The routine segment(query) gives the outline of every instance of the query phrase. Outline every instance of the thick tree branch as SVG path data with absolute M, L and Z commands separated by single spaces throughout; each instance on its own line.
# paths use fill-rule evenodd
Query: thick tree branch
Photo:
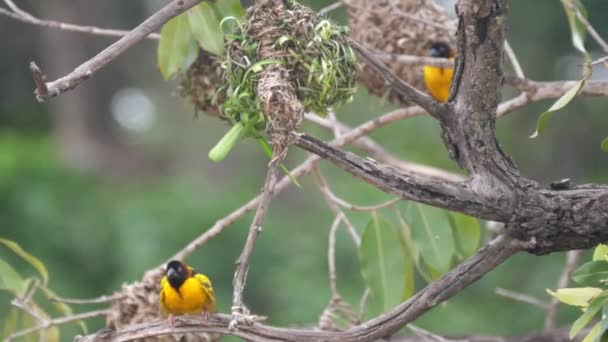
M 74 88 L 83 81 L 89 78 L 96 72 L 104 66 L 116 58 L 131 47 L 145 38 L 169 20 L 199 3 L 202 0 L 174 0 L 147 19 L 127 34 L 94 57 L 82 64 L 69 74 L 52 82 L 39 82 L 45 79 L 44 75 L 36 65 L 32 61 L 31 69 L 32 75 L 36 83 L 36 98 L 41 102 L 61 94 Z
M 479 201 L 469 187 L 467 183 L 448 180 L 404 170 L 396 170 L 370 159 L 363 159 L 351 153 L 342 151 L 306 134 L 299 134 L 296 145 L 308 151 L 316 154 L 348 172 L 385 191 L 396 195 L 404 199 L 412 200 L 443 208 L 465 213 L 489 220 L 500 221 L 508 219 L 503 210 L 498 207 L 490 207 Z
M 250 341 L 284 341 L 303 342 L 314 341 L 337 342 L 351 342 L 370 341 L 391 336 L 404 326 L 443 301 L 447 300 L 503 262 L 519 250 L 529 248 L 526 245 L 506 237 L 501 236 L 481 249 L 473 256 L 422 290 L 405 302 L 388 312 L 374 319 L 342 332 L 330 332 L 314 330 L 279 328 L 256 323 L 249 325 L 239 325 L 234 331 L 228 328 L 232 317 L 228 315 L 214 315 L 213 320 L 206 322 L 201 322 L 200 318 L 184 317 L 178 317 L 176 327 L 171 328 L 165 320 L 130 326 L 120 331 L 114 332 L 107 329 L 95 334 L 76 338 L 75 342 L 88 342 L 99 341 L 110 342 L 127 341 L 160 335 L 205 332 L 234 335 Z

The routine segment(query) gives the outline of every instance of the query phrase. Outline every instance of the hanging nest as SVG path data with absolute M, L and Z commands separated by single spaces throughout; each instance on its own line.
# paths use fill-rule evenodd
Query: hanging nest
M 243 127 L 232 136 L 252 135 L 257 136 L 267 129 L 274 144 L 285 147 L 290 144 L 290 133 L 298 129 L 305 111 L 309 111 L 324 115 L 329 107 L 338 106 L 352 99 L 357 79 L 357 64 L 355 56 L 347 41 L 348 29 L 318 16 L 310 9 L 292 0 L 261 0 L 247 10 L 245 21 L 229 38 L 225 60 L 223 64 L 225 86 L 220 90 L 226 94 L 222 107 L 222 115 L 236 127 Z
M 194 107 L 197 113 L 202 112 L 208 115 L 220 117 L 220 110 L 219 106 L 223 103 L 223 93 L 218 91 L 222 81 L 222 76 L 221 61 L 216 57 L 211 55 L 204 50 L 200 50 L 199 55 L 195 62 L 191 65 L 182 77 L 178 90 L 181 97 L 188 99 Z
M 347 0 L 346 4 L 349 18 L 352 38 L 373 52 L 377 52 L 385 54 L 427 56 L 431 44 L 442 42 L 448 44 L 455 52 L 456 38 L 455 40 L 456 22 L 450 20 L 444 8 L 436 4 L 431 0 L 378 0 L 374 1 L 360 0 Z M 388 87 L 383 79 L 369 66 L 361 64 L 360 80 L 368 89 L 371 94 L 385 99 L 394 104 L 406 106 L 408 104 L 403 97 Z M 427 92 L 424 82 L 422 67 L 395 61 L 385 63 L 401 79 L 422 91 Z

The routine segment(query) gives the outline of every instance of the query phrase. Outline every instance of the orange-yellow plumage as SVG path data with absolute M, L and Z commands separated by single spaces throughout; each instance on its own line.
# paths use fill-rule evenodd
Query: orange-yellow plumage
M 423 68 L 424 80 L 429 93 L 438 101 L 443 103 L 448 100 L 450 93 L 451 81 L 453 73 L 453 68 L 447 68 L 425 65 Z M 429 50 L 431 57 L 454 59 L 454 54 L 450 46 L 443 42 L 438 42 L 431 45 Z
M 191 267 L 181 264 L 183 276 L 165 275 L 161 281 L 160 288 L 160 302 L 161 314 L 166 318 L 169 314 L 174 315 L 206 313 L 213 313 L 217 312 L 216 302 L 211 282 L 208 277 L 193 270 Z M 178 279 L 177 281 L 171 280 L 172 277 Z
M 451 80 L 453 73 L 453 69 L 449 68 L 445 68 L 429 66 L 423 66 L 424 80 L 426 85 L 429 92 L 433 98 L 440 102 L 446 102 L 449 97 L 450 93 Z

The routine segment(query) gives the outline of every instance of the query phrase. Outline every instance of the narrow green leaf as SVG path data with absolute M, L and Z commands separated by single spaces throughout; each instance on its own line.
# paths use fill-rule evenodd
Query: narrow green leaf
M 599 342 L 602 334 L 600 333 L 601 327 L 601 322 L 597 322 L 585 337 L 582 341 L 583 342 Z
M 224 47 L 224 36 L 220 26 L 220 20 L 213 9 L 208 2 L 201 2 L 201 3 L 187 11 L 187 15 L 192 33 L 202 48 L 207 51 L 218 56 L 223 55 Z
M 216 0 L 215 4 L 218 10 L 222 17 L 222 19 L 228 17 L 233 17 L 239 21 L 244 17 L 245 11 L 241 5 L 240 0 Z
M 596 315 L 608 300 L 608 295 L 604 295 L 593 299 L 589 306 L 585 309 L 583 314 L 574 322 L 569 333 L 571 339 L 578 334 L 582 329 L 586 327 L 589 323 Z
M 598 244 L 598 245 L 594 250 L 594 252 L 592 260 L 595 261 L 608 261 L 608 246 L 603 244 Z
M 40 341 L 51 342 L 60 342 L 60 334 L 58 326 L 53 326 L 45 329 L 40 330 L 38 334 L 40 338 Z M 30 304 L 40 315 L 46 319 L 50 319 L 50 316 L 45 312 L 43 308 L 39 306 L 36 302 L 31 301 Z M 38 325 L 37 321 L 33 326 Z M 37 334 L 29 334 L 34 336 Z
M 601 146 L 602 151 L 607 152 L 608 152 L 608 137 L 606 138 L 602 141 Z
M 395 212 L 399 223 L 401 241 L 406 257 L 405 261 L 406 263 L 406 275 L 404 291 L 404 299 L 411 297 L 415 292 L 414 268 L 416 268 L 425 281 L 430 282 L 431 280 L 427 273 L 420 267 L 420 253 L 413 242 L 411 230 L 410 226 L 404 218 L 399 210 L 395 208 Z M 412 265 L 408 265 L 409 262 Z
M 51 302 L 56 309 L 64 316 L 72 316 L 73 312 L 72 308 L 68 305 L 62 302 L 52 299 L 59 298 L 52 290 L 45 286 L 41 286 L 40 288 L 45 295 Z M 77 323 L 81 331 L 84 335 L 88 334 L 88 329 L 85 322 L 83 320 L 79 320 L 75 322 Z
M 360 266 L 362 275 L 371 291 L 371 296 L 369 306 L 370 312 L 375 316 L 390 309 L 402 301 L 405 283 L 405 255 L 399 238 L 399 234 L 391 222 L 379 217 L 377 213 L 373 213 L 372 218 L 363 231 L 359 252 Z
M 479 220 L 473 217 L 455 212 L 449 212 L 449 220 L 455 240 L 456 251 L 460 260 L 463 260 L 474 254 L 480 246 L 482 229 Z
M 41 277 L 42 282 L 45 284 L 48 282 L 48 271 L 43 263 L 39 259 L 27 252 L 17 243 L 13 241 L 6 239 L 0 238 L 0 244 L 1 244 L 8 248 L 23 259 L 23 260 L 27 262 L 38 271 Z
M 19 309 L 15 307 L 11 307 L 7 315 L 4 319 L 3 324 L 3 328 L 2 333 L 0 337 L 3 340 L 11 334 L 16 332 L 18 326 L 20 313 Z
M 577 16 L 577 10 L 583 17 L 587 18 L 587 12 L 585 8 L 582 3 L 578 0 L 566 0 L 563 4 L 568 19 L 571 32 L 571 38 L 573 46 L 583 54 L 587 54 L 585 46 L 584 47 L 587 34 L 587 30 L 585 25 Z
M 260 136 L 257 140 L 260 145 L 265 153 L 269 158 L 272 158 L 272 149 L 266 139 Z M 299 188 L 301 188 L 301 185 L 297 179 L 293 176 L 291 174 L 289 170 L 284 163 L 280 163 L 280 168 L 293 184 Z
M 17 295 L 22 295 L 25 290 L 25 284 L 24 280 L 18 272 L 10 265 L 4 261 L 5 260 L 0 259 L 0 290 L 7 290 Z
M 236 143 L 242 135 L 244 131 L 244 126 L 240 123 L 236 123 L 221 139 L 209 152 L 208 155 L 209 159 L 215 162 L 219 162 L 223 160 L 234 147 Z
M 574 47 L 582 53 L 585 61 L 582 79 L 579 81 L 561 97 L 546 111 L 539 116 L 536 129 L 530 138 L 535 138 L 543 132 L 548 122 L 552 117 L 555 112 L 563 108 L 572 101 L 584 86 L 586 82 L 590 77 L 592 72 L 590 64 L 591 58 L 584 46 L 587 32 L 584 24 L 577 17 L 576 12 L 578 11 L 585 17 L 587 17 L 587 13 L 582 3 L 578 0 L 566 0 L 569 5 L 564 2 L 564 8 L 570 25 L 572 42 Z
M 584 307 L 588 305 L 591 300 L 604 292 L 601 288 L 585 287 L 579 288 L 567 288 L 557 289 L 556 291 L 546 290 L 549 294 L 556 298 L 561 302 L 568 305 Z
M 561 97 L 546 111 L 539 116 L 537 123 L 536 131 L 529 138 L 535 138 L 539 136 L 544 130 L 549 120 L 551 119 L 555 112 L 563 108 L 572 101 L 584 86 L 586 82 L 587 78 L 583 78 L 583 79 L 579 81 Z
M 597 287 L 605 287 L 608 282 L 608 261 L 604 260 L 588 262 L 582 265 L 573 273 L 572 278 L 575 282 L 582 286 Z
M 192 33 L 187 15 L 183 14 L 168 21 L 161 29 L 157 53 L 158 57 L 158 66 L 161 73 L 165 80 L 169 79 L 175 74 L 183 71 L 187 69 L 197 57 L 198 53 L 198 47 Z
M 446 213 L 444 210 L 417 203 L 409 203 L 407 207 L 405 217 L 410 224 L 413 239 L 423 258 L 425 263 L 430 266 L 429 270 L 433 270 L 434 278 L 447 272 L 451 267 L 452 263 L 452 259 L 455 253 L 455 245 L 451 227 Z

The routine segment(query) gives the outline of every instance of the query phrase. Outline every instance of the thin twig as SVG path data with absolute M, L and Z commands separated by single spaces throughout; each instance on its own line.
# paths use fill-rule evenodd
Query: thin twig
M 50 300 L 63 303 L 70 304 L 82 305 L 91 304 L 102 304 L 116 301 L 125 298 L 127 294 L 120 293 L 116 293 L 112 295 L 104 295 L 96 298 L 88 299 L 79 299 L 65 298 L 57 296 L 50 298 Z
M 110 309 L 101 309 L 103 310 L 98 310 L 82 313 L 71 315 L 56 319 L 45 320 L 43 323 L 31 328 L 16 332 L 7 337 L 6 340 L 7 342 L 17 338 L 45 329 L 55 326 L 61 325 L 81 320 L 97 317 L 103 316 L 107 315 L 110 311 Z
M 278 172 L 281 161 L 285 154 L 283 150 L 279 151 L 276 147 L 273 150 L 273 157 L 268 165 L 268 169 L 261 196 L 256 213 L 250 227 L 246 242 L 240 256 L 236 262 L 236 268 L 233 283 L 233 304 L 232 309 L 233 315 L 233 319 L 230 324 L 231 328 L 235 328 L 240 321 L 243 315 L 247 313 L 243 305 L 243 301 L 242 297 L 247 278 L 250 257 L 252 253 L 255 242 L 258 236 L 261 232 L 265 217 L 274 193 L 278 178 Z
M 384 62 L 396 62 L 409 65 L 426 65 L 445 68 L 454 68 L 454 62 L 447 58 L 442 58 L 422 56 L 412 55 L 399 54 L 395 54 L 379 52 L 374 52 L 374 56 Z
M 332 299 L 340 297 L 337 287 L 337 279 L 335 259 L 335 252 L 336 234 L 339 227 L 345 216 L 340 213 L 335 218 L 333 222 L 329 233 L 328 246 L 328 268 L 330 284 L 331 296 Z
M 521 78 L 525 78 L 525 75 L 517 57 L 514 51 L 511 46 L 507 40 L 505 40 L 504 45 L 505 52 L 512 66 L 517 77 Z
M 331 191 L 327 182 L 327 181 L 320 170 L 316 162 L 312 169 L 315 181 L 319 190 L 324 198 L 327 204 L 330 209 L 336 216 L 341 215 L 346 226 L 349 234 L 354 243 L 358 246 L 360 245 L 360 238 L 353 224 L 335 202 L 332 200 Z
M 340 1 L 336 1 L 336 2 L 325 7 L 321 9 L 317 12 L 318 14 L 318 15 L 322 16 L 326 15 L 331 12 L 343 6 L 343 3 Z
M 365 314 L 366 307 L 369 301 L 369 298 L 371 294 L 371 292 L 370 288 L 366 288 L 360 300 L 359 309 L 359 319 L 360 323 L 363 319 Z
M 93 35 L 111 37 L 123 37 L 131 31 L 124 30 L 108 29 L 86 25 L 77 25 L 58 21 L 39 19 L 26 12 L 18 13 L 14 8 L 12 12 L 0 8 L 0 14 L 4 15 L 12 19 L 25 23 L 46 28 L 57 29 L 64 31 L 89 34 Z M 161 36 L 157 33 L 152 33 L 145 37 L 146 38 L 152 40 L 158 40 Z
M 16 14 L 22 17 L 27 18 L 33 18 L 33 16 L 29 13 L 23 10 L 19 7 L 11 0 L 4 0 L 5 4 Z
M 447 115 L 448 110 L 445 105 L 436 101 L 429 95 L 419 90 L 402 80 L 370 51 L 362 45 L 352 39 L 348 39 L 348 41 L 351 46 L 362 58 L 373 69 L 397 92 L 405 98 L 405 99 L 417 104 L 423 108 L 432 116 L 439 119 Z
M 143 39 L 171 19 L 192 7 L 198 4 L 202 0 L 174 0 L 151 16 L 116 42 L 95 56 L 78 67 L 67 75 L 52 82 L 45 83 L 43 87 L 37 84 L 36 95 L 37 101 L 43 101 L 55 96 L 59 95 L 74 88 L 83 81 L 89 78 L 97 71 Z M 34 79 L 44 79 L 43 73 L 37 68 L 33 61 L 31 69 Z
M 606 56 L 601 58 L 600 58 L 592 62 L 591 65 L 595 65 L 597 64 L 604 63 L 608 62 L 608 56 Z
M 510 299 L 527 304 L 529 304 L 545 310 L 549 309 L 549 304 L 535 297 L 530 295 L 509 290 L 500 287 L 495 289 L 495 294 Z
M 555 288 L 564 288 L 568 287 L 572 274 L 575 270 L 578 264 L 579 259 L 582 253 L 582 250 L 574 250 L 566 253 L 566 258 L 562 272 L 558 281 Z M 544 327 L 544 331 L 547 332 L 555 329 L 557 325 L 557 313 L 559 305 L 559 300 L 556 298 L 552 298 L 547 309 L 547 313 L 545 318 Z
M 409 329 L 416 335 L 426 341 L 443 342 L 450 342 L 445 338 L 443 337 L 430 332 L 430 331 L 423 329 L 412 324 L 408 324 L 407 327 Z

